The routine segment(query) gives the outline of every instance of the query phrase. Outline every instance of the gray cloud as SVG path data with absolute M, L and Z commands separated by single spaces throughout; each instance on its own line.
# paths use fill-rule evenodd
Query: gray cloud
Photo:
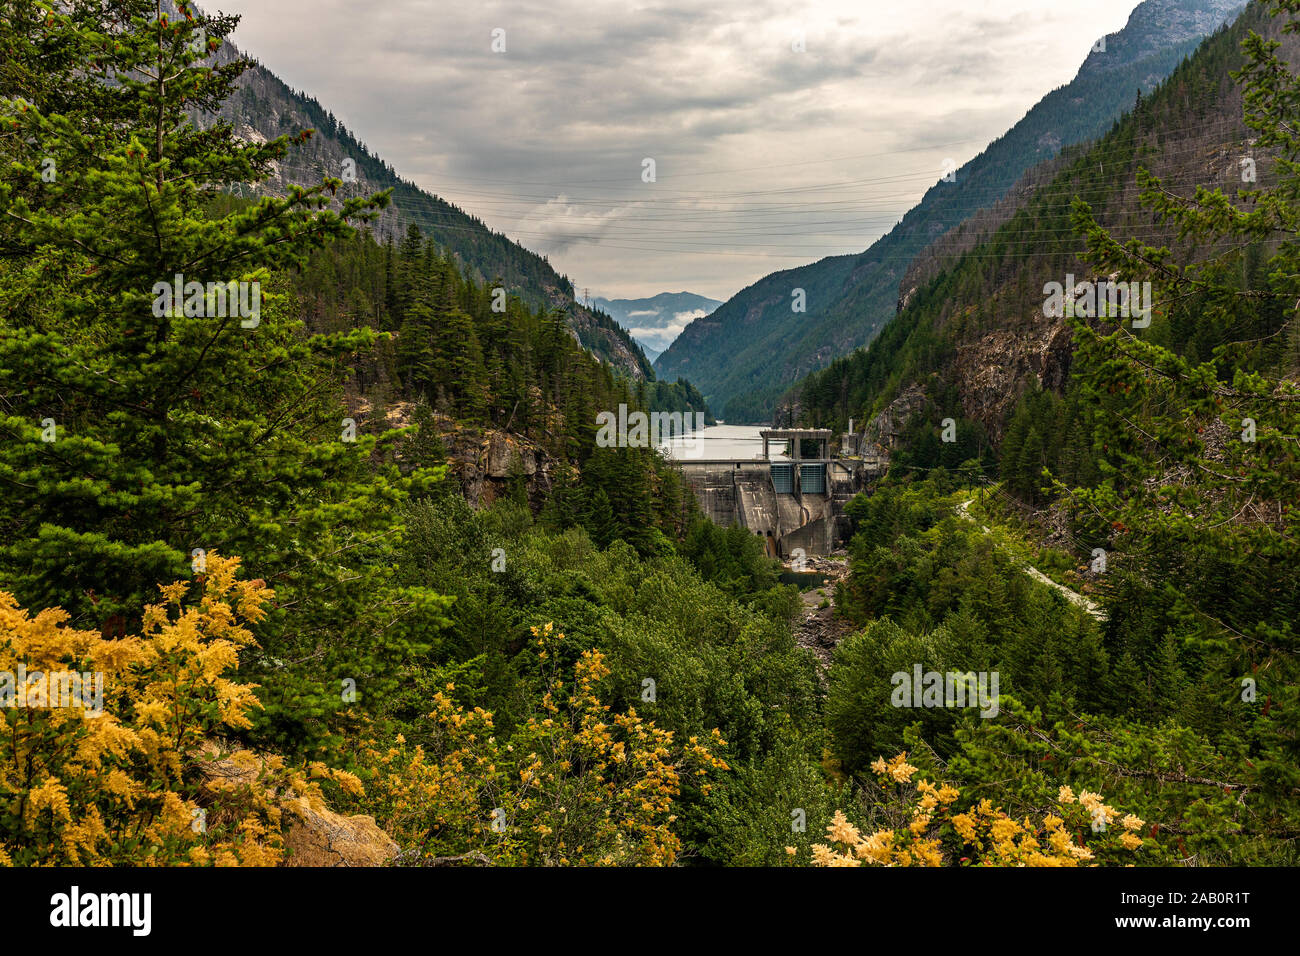
M 657 351 L 664 351 L 692 320 L 708 314 L 704 308 L 673 313 L 672 320 L 661 325 L 639 326 L 629 328 L 628 331 L 638 340 L 648 344 Z M 660 310 L 641 310 L 627 313 L 629 318 L 660 315 Z
M 293 86 L 308 90 L 403 175 L 542 253 L 579 284 L 609 297 L 635 297 L 682 288 L 723 299 L 765 274 L 828 255 L 860 251 L 895 223 L 938 177 L 945 157 L 963 163 L 1003 132 L 1046 92 L 1071 78 L 1096 37 L 1121 27 L 1137 0 L 921 0 L 908 4 L 870 0 L 546 0 L 542 2 L 395 0 L 369 6 L 346 0 L 216 0 L 210 5 L 245 16 L 234 39 Z M 641 160 L 656 159 L 657 183 L 641 182 Z M 494 28 L 505 29 L 506 53 L 491 51 Z

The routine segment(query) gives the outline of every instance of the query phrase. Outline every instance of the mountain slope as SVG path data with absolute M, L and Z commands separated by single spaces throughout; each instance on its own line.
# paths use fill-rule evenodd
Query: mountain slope
M 634 339 L 613 320 L 574 301 L 572 281 L 556 272 L 545 257 L 532 252 L 463 210 L 401 178 L 388 163 L 368 149 L 315 98 L 294 90 L 254 59 L 254 66 L 244 74 L 234 95 L 228 99 L 216 117 L 198 117 L 203 124 L 218 119 L 228 122 L 246 139 L 261 141 L 309 128 L 316 131 L 312 138 L 292 151 L 289 162 L 280 164 L 269 181 L 241 188 L 241 195 L 282 194 L 289 185 L 315 185 L 325 176 L 344 179 L 343 196 L 393 189 L 392 202 L 372 228 L 378 239 L 399 239 L 412 224 L 455 257 L 466 277 L 476 283 L 499 283 L 530 306 L 560 308 L 567 313 L 569 327 L 586 349 L 635 379 L 654 378 L 650 362 Z M 218 53 L 218 62 L 227 62 L 241 55 L 236 46 L 227 42 Z
M 1021 394 L 1031 389 L 1065 393 L 1073 356 L 1072 336 L 1064 319 L 1045 314 L 1045 284 L 1091 277 L 1081 257 L 1085 243 L 1070 221 L 1073 198 L 1084 198 L 1100 222 L 1120 239 L 1137 238 L 1150 245 L 1167 245 L 1177 257 L 1199 260 L 1230 251 L 1221 247 L 1195 247 L 1157 220 L 1139 201 L 1138 168 L 1148 168 L 1175 195 L 1192 196 L 1198 186 L 1221 189 L 1230 198 L 1257 185 L 1243 180 L 1242 160 L 1252 159 L 1259 185 L 1272 181 L 1275 157 L 1253 145 L 1253 134 L 1244 124 L 1242 94 L 1229 72 L 1241 64 L 1240 43 L 1250 30 L 1282 42 L 1284 56 L 1300 63 L 1300 39 L 1279 32 L 1279 25 L 1256 3 L 1231 26 L 1214 35 L 1157 90 L 1095 144 L 1079 146 L 1034 174 L 975 236 L 951 234 L 915 260 L 904 307 L 872 343 L 809 377 L 800 388 L 800 413 L 805 420 L 823 425 L 882 414 L 872 438 L 889 447 L 907 428 L 907 422 L 952 417 L 976 424 L 984 439 L 1000 445 Z M 1179 317 L 1154 324 L 1151 334 L 1197 359 L 1209 358 L 1224 333 L 1210 324 Z M 1262 242 L 1239 250 L 1244 282 L 1257 283 L 1266 271 L 1271 244 Z M 1279 333 L 1260 332 L 1262 342 Z
M 860 255 L 834 257 L 766 277 L 735 296 L 705 320 L 692 323 L 654 365 L 665 378 L 685 374 L 702 390 L 716 412 L 729 421 L 771 419 L 777 397 L 798 379 L 872 339 L 897 310 L 900 282 L 913 256 L 976 210 L 994 203 L 1034 165 L 1057 154 L 1065 146 L 1097 137 L 1134 103 L 1135 91 L 1148 92 L 1210 33 L 1242 8 L 1242 0 L 1147 0 L 1135 9 L 1124 29 L 1107 37 L 1104 50 L 1091 53 L 1071 83 L 1048 94 L 1014 127 L 956 173 L 956 182 L 938 182 L 892 231 Z M 791 315 L 791 289 L 805 288 L 808 313 Z

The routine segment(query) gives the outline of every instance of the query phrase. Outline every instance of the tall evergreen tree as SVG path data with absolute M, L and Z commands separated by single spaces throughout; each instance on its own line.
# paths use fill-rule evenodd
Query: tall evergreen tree
M 156 0 L 74 4 L 72 13 L 15 0 L 5 6 L 25 15 L 2 20 L 4 50 L 27 50 L 33 67 L 47 61 L 66 73 L 91 75 L 111 92 L 77 103 L 51 97 L 49 109 L 10 95 L 0 99 L 0 243 L 27 254 L 0 264 L 0 479 L 8 498 L 0 541 L 0 583 L 31 607 L 63 606 L 79 624 L 117 630 L 157 596 L 157 584 L 203 570 L 207 552 L 242 556 L 248 573 L 265 578 L 277 592 L 276 610 L 258 628 L 259 649 L 243 661 L 265 704 L 259 730 L 285 749 L 311 748 L 349 708 L 379 706 L 444 604 L 436 595 L 391 587 L 382 554 L 402 533 L 390 517 L 392 504 L 429 486 L 434 475 L 371 466 L 383 451 L 375 436 L 352 435 L 341 411 L 340 392 L 351 354 L 377 341 L 371 328 L 306 337 L 279 273 L 386 203 L 387 195 L 335 201 L 338 179 L 210 216 L 221 189 L 262 178 L 293 144 L 288 136 L 263 144 L 243 143 L 228 125 L 197 129 L 188 111 L 215 113 L 248 61 L 214 67 L 213 54 L 236 21 L 199 14 L 188 2 L 170 17 Z

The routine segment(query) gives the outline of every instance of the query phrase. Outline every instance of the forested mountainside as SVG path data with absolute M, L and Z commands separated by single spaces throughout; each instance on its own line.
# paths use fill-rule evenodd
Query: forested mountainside
M 1019 397 L 1028 389 L 1045 388 L 1063 394 L 1068 383 L 1073 345 L 1067 319 L 1046 314 L 1046 283 L 1090 276 L 1083 237 L 1071 221 L 1075 196 L 1090 203 L 1101 222 L 1121 235 L 1159 245 L 1165 242 L 1186 257 L 1204 240 L 1179 236 L 1175 224 L 1160 221 L 1156 212 L 1140 200 L 1139 169 L 1151 171 L 1171 193 L 1191 198 L 1199 187 L 1220 188 L 1231 197 L 1243 195 L 1274 177 L 1274 152 L 1259 145 L 1244 119 L 1241 88 L 1230 74 L 1244 62 L 1239 45 L 1251 29 L 1279 38 L 1292 58 L 1300 46 L 1258 5 L 1248 8 L 1233 27 L 1205 41 L 1203 47 L 1097 143 L 1079 147 L 1031 174 L 1005 203 L 956 230 L 916 258 L 904 306 L 874 342 L 806 379 L 796 399 L 805 420 L 846 424 L 851 417 L 861 423 L 921 384 L 951 413 L 974 424 L 989 443 L 999 444 Z M 1196 360 L 1210 358 L 1224 331 L 1177 314 L 1151 332 Z M 1262 282 L 1278 238 L 1268 237 L 1245 247 L 1240 265 L 1249 283 Z M 1196 253 L 1201 256 L 1221 251 L 1212 246 Z
M 747 841 L 712 822 L 744 789 L 712 788 L 700 775 L 753 765 L 789 768 L 806 786 L 820 786 L 806 762 L 790 762 L 796 726 L 815 704 L 813 667 L 788 630 L 793 598 L 750 535 L 702 524 L 651 447 L 596 447 L 594 409 L 629 399 L 627 382 L 579 348 L 558 315 L 511 298 L 496 312 L 491 288 L 464 277 L 441 247 L 410 231 L 395 248 L 348 229 L 384 205 L 384 196 L 334 201 L 338 180 L 245 202 L 228 187 L 269 173 L 292 142 L 250 143 L 224 128 L 196 132 L 185 110 L 227 96 L 238 69 L 213 70 L 196 35 L 217 43 L 234 25 L 185 8 L 179 20 L 156 20 L 149 2 L 88 3 L 65 15 L 19 0 L 0 7 L 5 72 L 0 97 L 0 207 L 5 210 L 0 268 L 0 479 L 14 492 L 0 544 L 0 665 L 52 669 L 76 664 L 108 672 L 99 723 L 62 708 L 5 711 L 0 862 L 18 864 L 274 865 L 303 847 L 294 834 L 320 827 L 325 799 L 370 813 L 367 860 L 425 862 L 451 855 L 509 863 L 672 863 L 684 852 L 734 860 Z M 471 512 L 447 471 L 444 443 L 492 423 L 548 446 L 574 480 L 557 481 L 539 515 L 528 506 L 522 473 L 490 510 Z M 235 313 L 200 293 L 159 305 L 155 282 L 178 274 L 258 285 L 260 307 Z M 409 429 L 389 428 L 391 415 L 352 416 L 353 377 L 424 396 Z M 645 705 L 647 671 L 663 685 L 656 719 L 636 715 Z M 520 834 L 495 841 L 492 819 L 499 806 Z M 149 68 L 179 75 L 168 87 L 131 79 Z M 358 818 L 327 817 L 351 838 Z M 543 790 L 571 805 L 561 818 Z
M 955 173 L 955 182 L 937 182 L 893 230 L 860 255 L 831 257 L 804 267 L 775 273 L 743 290 L 705 319 L 694 321 L 654 365 L 665 377 L 686 376 L 698 386 L 719 416 L 731 421 L 771 421 L 778 399 L 798 379 L 872 340 L 897 309 L 900 283 L 912 258 L 931 242 L 979 210 L 996 203 L 1032 166 L 1056 155 L 1060 148 L 1097 137 L 1134 102 L 1135 94 L 1150 92 L 1206 35 L 1237 15 L 1242 0 L 1147 0 L 1135 9 L 1124 29 L 1105 38 L 1105 50 L 1093 49 L 1072 82 L 1048 94 L 1003 136 Z M 803 287 L 807 296 L 807 314 L 791 314 L 791 289 Z
M 231 187 L 238 196 L 284 195 L 290 185 L 313 185 L 327 175 L 341 180 L 342 196 L 363 196 L 382 190 L 392 190 L 392 200 L 371 225 L 378 239 L 400 240 L 413 224 L 454 258 L 470 281 L 502 287 L 532 306 L 564 309 L 569 323 L 586 349 L 633 377 L 654 380 L 650 361 L 625 329 L 606 314 L 575 301 L 572 281 L 556 272 L 544 256 L 537 255 L 465 211 L 401 178 L 391 165 L 375 154 L 314 97 L 294 90 L 261 64 L 256 63 L 241 75 L 234 92 L 213 113 L 195 113 L 203 124 L 219 119 L 232 124 L 239 136 L 259 143 L 307 129 L 316 131 L 293 155 L 274 162 L 267 179 L 257 183 L 239 183 Z M 231 63 L 242 55 L 234 44 L 227 42 L 217 54 L 218 62 Z
M 292 279 L 308 330 L 329 334 L 363 326 L 392 335 L 358 366 L 351 387 L 376 415 L 393 403 L 425 401 L 433 412 L 452 419 L 509 431 L 533 442 L 558 459 L 584 460 L 590 452 L 590 428 L 597 411 L 625 403 L 634 408 L 708 414 L 702 398 L 689 383 L 634 379 L 587 351 L 569 328 L 569 313 L 562 309 L 530 308 L 527 302 L 465 276 L 452 254 L 411 226 L 400 242 L 375 243 L 368 230 L 314 254 Z
M 612 450 L 596 446 L 593 425 L 600 411 L 619 409 L 672 412 L 713 423 L 702 397 L 689 383 L 631 379 L 586 351 L 568 328 L 564 311 L 540 309 L 464 277 L 452 256 L 411 226 L 400 243 L 380 245 L 365 231 L 313 253 L 304 266 L 288 275 L 306 330 L 318 334 L 340 334 L 364 327 L 388 336 L 355 360 L 344 398 L 362 430 L 415 425 L 423 436 L 414 455 L 445 455 L 468 498 L 482 504 L 500 495 L 588 530 L 601 545 L 619 537 L 649 552 L 681 533 L 694 505 L 675 475 L 649 448 Z M 493 486 L 484 502 L 484 484 Z
M 11 453 L 4 473 L 35 495 L 16 508 L 5 537 L 11 562 L 4 579 L 25 601 L 59 603 L 77 624 L 127 621 L 158 583 L 187 567 L 190 551 L 261 556 L 261 573 L 287 596 L 299 588 L 332 590 L 328 651 L 313 626 L 268 636 L 246 668 L 273 671 L 259 732 L 315 747 L 322 672 L 346 660 L 357 673 L 374 673 L 374 655 L 397 654 L 414 633 L 390 624 L 371 629 L 393 605 L 367 589 L 389 575 L 368 564 L 396 527 L 398 502 L 427 485 L 447 455 L 435 423 L 449 420 L 462 444 L 466 430 L 495 430 L 552 458 L 546 507 L 566 527 L 587 527 L 602 545 L 619 535 L 650 554 L 683 534 L 691 503 L 651 448 L 596 448 L 596 411 L 661 402 L 683 413 L 698 396 L 688 386 L 630 380 L 580 347 L 561 309 L 537 309 L 465 276 L 450 253 L 411 226 L 400 244 L 383 244 L 347 228 L 384 209 L 388 197 L 336 199 L 340 180 L 253 200 L 231 195 L 242 181 L 268 175 L 302 137 L 251 143 L 227 125 L 201 131 L 187 125 L 185 111 L 229 96 L 242 65 L 229 60 L 189 69 L 204 95 L 174 89 L 154 108 L 165 149 L 194 159 L 221 189 L 198 177 L 175 186 L 153 171 L 173 208 L 166 228 L 195 227 L 190 247 L 170 231 L 142 258 L 130 234 L 132 215 L 150 219 L 150 195 L 125 199 L 113 189 L 83 190 L 84 178 L 102 173 L 80 152 L 52 153 L 58 178 L 6 183 L 6 242 L 3 270 L 5 406 L 19 423 L 28 411 L 73 432 L 68 456 L 42 464 L 47 441 Z M 150 3 L 130 3 L 112 13 L 81 7 L 47 39 L 39 4 L 6 9 L 5 88 L 33 116 L 57 109 L 104 148 L 130 148 L 141 88 L 85 75 L 81 68 L 100 48 L 104 17 L 149 16 Z M 223 295 L 221 321 L 207 331 L 204 302 L 190 302 L 183 317 L 148 302 L 148 277 L 234 268 L 250 260 L 259 264 L 243 273 L 259 286 L 255 313 L 232 323 Z M 69 244 L 107 262 L 49 295 L 42 283 L 44 238 L 53 250 Z M 303 535 L 320 535 L 312 555 L 347 552 L 357 564 L 304 565 Z M 174 31 L 223 37 L 232 20 L 175 20 Z M 513 455 L 505 476 L 517 500 L 527 499 L 523 455 Z M 136 348 L 142 296 L 156 346 Z M 68 322 L 76 342 L 50 352 L 47 339 Z M 390 428 L 390 413 L 417 426 L 418 442 Z M 363 591 L 378 602 L 366 613 L 343 611 Z M 113 46 L 113 62 L 130 65 L 137 53 Z M 282 664 L 289 647 L 308 651 L 293 668 Z M 133 40 L 147 35 L 143 20 L 124 29 Z M 19 478 L 31 467 L 44 477 L 35 486 Z M 427 615 L 413 615 L 410 627 L 428 626 Z M 292 604 L 322 610 L 300 596 Z

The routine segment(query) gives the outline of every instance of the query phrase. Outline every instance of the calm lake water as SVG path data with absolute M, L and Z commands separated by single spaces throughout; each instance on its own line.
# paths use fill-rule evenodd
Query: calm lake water
M 662 443 L 661 447 L 669 457 L 678 460 L 720 460 L 724 459 L 741 460 L 753 460 L 761 457 L 763 444 L 759 433 L 769 426 L 716 425 L 691 434 L 687 437 L 678 437 Z M 770 451 L 773 461 L 786 458 L 786 442 L 772 442 Z

